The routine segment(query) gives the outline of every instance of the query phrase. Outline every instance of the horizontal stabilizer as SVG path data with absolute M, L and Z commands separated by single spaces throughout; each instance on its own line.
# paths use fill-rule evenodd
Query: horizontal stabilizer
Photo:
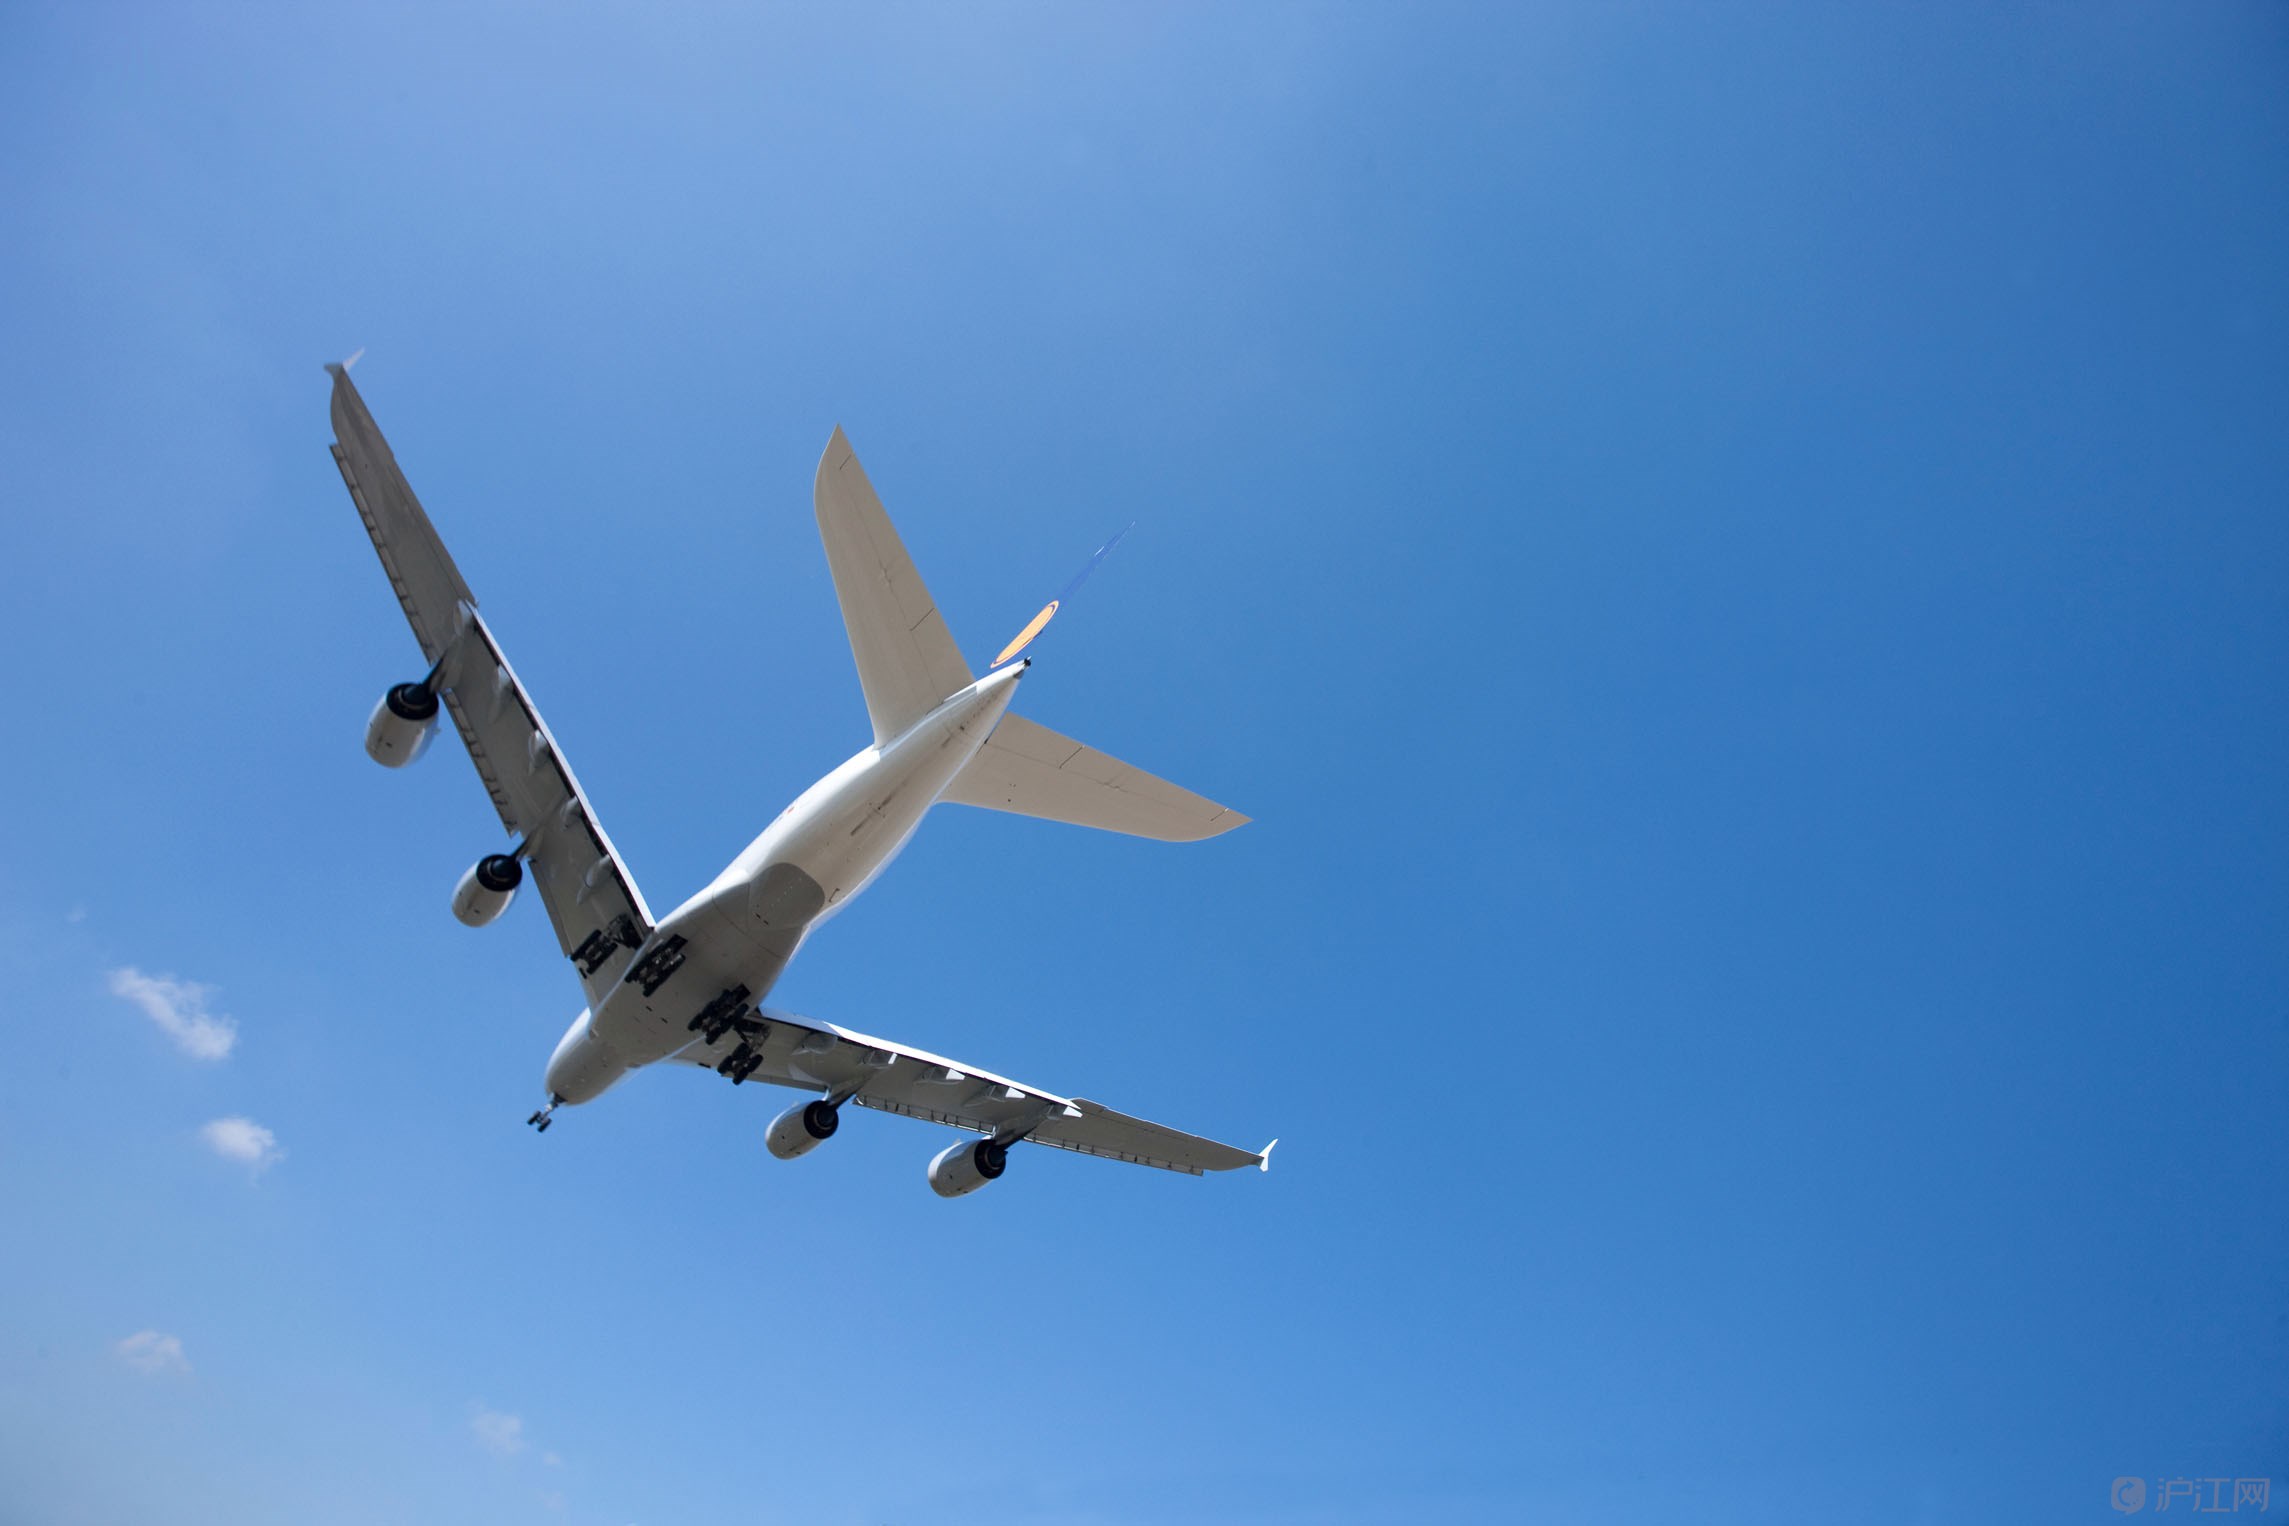
M 1165 841 L 1194 841 L 1224 833 L 1251 819 L 1012 713 L 1005 714 L 985 745 L 939 798 L 949 801 Z

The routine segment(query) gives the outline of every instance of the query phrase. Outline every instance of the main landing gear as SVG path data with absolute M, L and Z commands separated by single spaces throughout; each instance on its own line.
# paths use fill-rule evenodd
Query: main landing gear
M 689 1020 L 686 1030 L 700 1035 L 703 1042 L 711 1047 L 735 1031 L 740 1041 L 715 1067 L 718 1073 L 738 1084 L 747 1080 L 762 1063 L 762 1055 L 755 1046 L 768 1031 L 768 1025 L 758 1020 L 749 1002 L 749 987 L 737 984 L 722 991 Z
M 562 1105 L 564 1099 L 560 1096 L 552 1094 L 548 1103 L 543 1109 L 537 1111 L 528 1118 L 528 1124 L 538 1132 L 545 1133 L 552 1121 L 551 1116 L 558 1106 Z
M 738 985 L 726 989 L 710 1000 L 687 1024 L 687 1031 L 701 1034 L 706 1044 L 713 1045 L 729 1032 L 738 1028 L 744 1040 L 752 1026 L 748 986 Z

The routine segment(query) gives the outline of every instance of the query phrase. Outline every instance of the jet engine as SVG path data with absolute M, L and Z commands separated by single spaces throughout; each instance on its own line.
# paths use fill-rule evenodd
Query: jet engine
M 523 876 L 521 863 L 512 855 L 495 854 L 482 857 L 462 876 L 453 893 L 452 910 L 457 920 L 470 927 L 485 926 L 496 920 L 511 902 Z
M 839 1125 L 839 1109 L 824 1100 L 815 1100 L 788 1109 L 773 1120 L 767 1132 L 766 1143 L 771 1155 L 783 1160 L 791 1160 L 807 1153 L 835 1133 Z
M 364 746 L 370 757 L 385 767 L 398 768 L 408 765 L 423 753 L 435 731 L 439 709 L 438 695 L 423 683 L 413 682 L 397 684 L 388 690 L 370 717 Z
M 928 1176 L 931 1187 L 939 1196 L 951 1199 L 974 1191 L 1003 1174 L 1007 1163 L 1007 1148 L 990 1139 L 955 1144 L 939 1154 L 929 1163 Z

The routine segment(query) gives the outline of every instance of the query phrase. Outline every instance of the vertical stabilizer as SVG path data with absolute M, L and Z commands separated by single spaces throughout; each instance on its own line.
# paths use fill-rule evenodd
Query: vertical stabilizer
M 877 743 L 890 740 L 973 678 L 844 433 L 838 425 L 819 464 L 814 489 L 815 512 Z

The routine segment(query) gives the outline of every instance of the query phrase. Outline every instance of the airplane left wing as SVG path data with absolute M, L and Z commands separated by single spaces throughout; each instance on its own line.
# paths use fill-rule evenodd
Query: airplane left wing
M 1006 1145 L 1022 1139 L 1041 1145 L 1193 1175 L 1265 1165 L 1269 1151 L 1252 1152 L 1114 1111 L 1090 1100 L 1062 1097 L 920 1049 L 772 1009 L 739 1018 L 711 1039 L 704 1035 L 676 1058 L 685 1063 L 723 1071 L 743 1050 L 752 1065 L 746 1077 L 989 1136 Z
M 332 454 L 434 676 L 432 680 L 506 829 L 523 840 L 525 860 L 564 953 L 575 963 L 591 1006 L 600 1003 L 655 925 L 648 908 L 529 696 L 478 613 L 475 600 L 437 535 L 343 365 L 332 365 Z

